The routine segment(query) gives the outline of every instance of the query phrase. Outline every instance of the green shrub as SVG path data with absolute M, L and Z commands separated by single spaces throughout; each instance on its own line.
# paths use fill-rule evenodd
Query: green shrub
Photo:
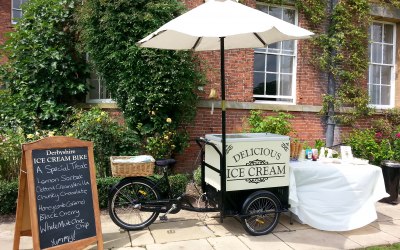
M 187 184 L 189 183 L 189 179 L 188 175 L 184 174 L 177 174 L 169 176 L 169 180 L 171 187 L 172 198 L 173 197 L 177 197 L 185 192 Z
M 200 185 L 201 185 L 201 166 L 199 166 L 199 167 L 195 169 L 193 173 L 193 177 L 195 184 Z
M 400 108 L 392 108 L 394 109 L 389 109 L 384 112 L 386 118 L 392 125 L 393 126 L 399 126 L 400 124 Z
M 287 135 L 292 132 L 292 128 L 291 124 L 289 120 L 290 119 L 294 118 L 294 116 L 290 114 L 286 113 L 280 112 L 275 116 L 263 116 L 262 111 L 258 111 L 252 110 L 248 119 L 248 123 L 250 126 L 250 132 L 255 133 L 267 132 L 277 134 L 283 135 Z
M 5 130 L 4 134 L 0 135 L 0 180 L 10 181 L 18 178 L 19 171 L 21 163 L 21 143 L 25 142 L 24 134 L 21 128 L 17 128 L 12 130 L 11 129 Z
M 189 183 L 189 179 L 188 175 L 184 174 L 177 174 L 168 176 L 171 189 L 171 193 L 172 197 L 177 197 L 184 193 L 186 189 L 187 184 Z M 167 186 L 163 181 L 158 187 L 162 194 L 166 195 L 167 190 Z M 150 177 L 154 182 L 157 182 L 163 176 L 156 174 Z
M 388 121 L 390 120 L 384 119 L 378 119 L 376 120 L 372 120 L 371 123 L 372 127 L 374 131 L 382 133 L 382 136 L 387 137 L 391 135 L 393 129 L 392 126 L 391 122 Z
M 25 133 L 21 127 L 17 127 L 12 129 L 4 129 L 2 135 L 0 135 L 0 180 L 4 180 L 9 181 L 18 178 L 19 171 L 21 163 L 22 144 L 32 142 L 49 136 L 60 135 L 58 130 L 38 130 L 33 133 Z
M 349 136 L 345 138 L 344 143 L 352 147 L 352 151 L 354 156 L 359 158 L 368 159 L 371 163 L 376 165 L 380 165 L 381 161 L 387 159 L 389 160 L 393 158 L 394 152 L 391 145 L 391 141 L 387 138 L 383 138 L 383 132 L 376 132 L 372 129 L 366 129 L 364 130 L 354 130 Z
M 119 124 L 110 117 L 108 113 L 96 107 L 88 111 L 80 110 L 76 110 L 74 114 L 67 123 L 71 123 L 70 128 L 66 129 L 66 135 L 75 137 L 79 139 L 91 141 L 94 143 L 94 151 L 95 163 L 98 177 L 104 177 L 111 176 L 110 156 L 127 155 L 136 155 L 140 153 L 141 148 L 141 144 L 138 137 L 135 132 L 129 129 L 125 126 Z
M 9 89 L 0 89 L 0 101 L 1 105 L 0 112 L 0 134 L 6 134 L 8 129 L 20 127 L 23 125 L 26 125 L 30 127 L 34 127 L 34 123 L 31 118 L 33 114 L 23 109 L 19 109 L 19 102 L 21 102 L 17 96 L 11 94 Z M 1 65 L 0 67 L 0 78 L 1 76 Z M 25 121 L 25 124 L 22 122 Z M 0 84 L 1 86 L 1 81 Z
M 99 205 L 100 209 L 106 209 L 108 206 L 108 196 L 110 188 L 120 180 L 122 178 L 110 177 L 106 177 L 104 178 L 97 178 L 97 183 L 98 197 Z
M 11 214 L 16 213 L 16 204 L 18 196 L 18 181 L 0 181 L 0 199 L 1 203 L 0 210 L 0 214 Z
M 174 130 L 170 130 L 166 129 L 162 134 L 156 133 L 154 135 L 147 138 L 147 142 L 145 148 L 146 152 L 152 156 L 157 159 L 163 159 L 171 158 L 175 152 L 180 152 L 187 146 L 187 142 L 189 138 L 188 133 L 179 133 Z
M 24 6 L 24 15 L 18 21 L 2 49 L 3 54 L 8 57 L 8 61 L 0 66 L 0 79 L 10 90 L 12 101 L 4 103 L 6 110 L 14 109 L 14 116 L 26 132 L 33 132 L 37 129 L 50 129 L 59 127 L 70 111 L 73 104 L 85 97 L 87 90 L 86 78 L 88 74 L 84 55 L 80 54 L 75 48 L 75 40 L 78 36 L 73 28 L 74 24 L 73 15 L 75 7 L 75 0 L 30 0 Z

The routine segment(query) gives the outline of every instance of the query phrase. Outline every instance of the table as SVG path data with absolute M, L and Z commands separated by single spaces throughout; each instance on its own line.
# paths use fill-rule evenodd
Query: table
M 289 202 L 291 206 L 290 211 L 296 215 L 301 222 L 321 230 L 334 231 L 347 231 L 362 227 L 372 222 L 377 219 L 377 214 L 375 208 L 375 202 L 389 195 L 386 193 L 381 168 L 373 165 L 356 165 L 348 163 L 343 163 L 339 164 L 305 160 L 307 161 L 290 162 L 291 169 L 290 178 L 290 189 Z

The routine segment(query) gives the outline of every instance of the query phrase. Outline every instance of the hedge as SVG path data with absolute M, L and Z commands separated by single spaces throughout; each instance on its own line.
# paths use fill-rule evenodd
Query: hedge
M 0 210 L 0 215 L 11 214 L 16 214 L 16 205 L 18 194 L 18 181 L 4 182 L 6 181 L 0 181 L 0 199 L 1 203 Z M 98 197 L 100 209 L 106 209 L 108 202 L 108 191 L 114 184 L 118 182 L 119 178 L 111 177 L 106 177 L 104 178 L 97 178 Z M 172 191 L 174 197 L 184 192 L 187 184 L 189 180 L 187 176 L 182 174 L 170 175 L 170 183 Z

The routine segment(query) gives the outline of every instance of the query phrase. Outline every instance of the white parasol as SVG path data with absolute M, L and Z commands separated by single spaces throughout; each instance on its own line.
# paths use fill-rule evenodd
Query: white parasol
M 269 15 L 261 11 L 230 0 L 211 0 L 187 12 L 165 24 L 157 30 L 141 40 L 136 45 L 143 47 L 176 50 L 191 50 L 198 51 L 221 50 L 221 98 L 222 120 L 222 157 L 220 169 L 221 173 L 221 190 L 223 195 L 225 191 L 226 157 L 226 132 L 225 123 L 226 117 L 225 113 L 226 109 L 225 100 L 225 67 L 224 50 L 230 49 L 247 48 L 260 48 L 279 41 L 288 40 L 303 39 L 311 37 L 314 33 Z

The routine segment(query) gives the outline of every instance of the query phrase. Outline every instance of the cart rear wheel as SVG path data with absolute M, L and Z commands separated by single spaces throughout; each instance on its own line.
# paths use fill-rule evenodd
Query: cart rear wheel
M 251 235 L 262 235 L 270 233 L 276 226 L 278 222 L 280 214 L 280 209 L 281 205 L 280 202 L 274 194 L 270 192 L 264 191 L 258 191 L 251 194 L 245 201 L 243 205 L 242 212 L 242 224 L 245 230 Z

